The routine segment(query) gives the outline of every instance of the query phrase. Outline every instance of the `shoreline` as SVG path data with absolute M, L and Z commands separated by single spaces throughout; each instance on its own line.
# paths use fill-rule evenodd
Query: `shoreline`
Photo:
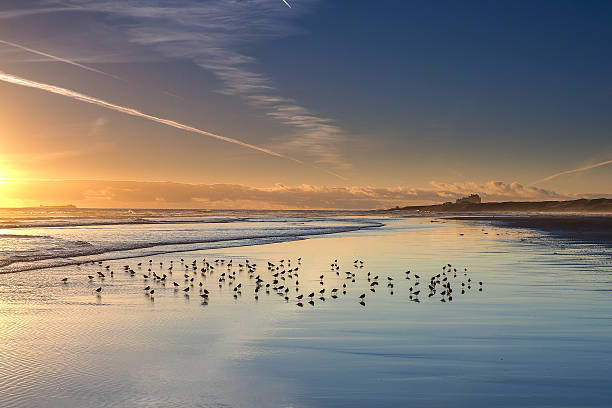
M 365 225 L 353 225 L 325 230 L 314 230 L 302 235 L 286 235 L 278 234 L 265 236 L 228 239 L 203 240 L 179 242 L 165 242 L 148 244 L 134 245 L 128 248 L 98 248 L 87 254 L 77 254 L 70 256 L 51 256 L 33 260 L 14 261 L 0 265 L 0 275 L 43 269 L 75 265 L 80 265 L 92 262 L 126 259 L 159 255 L 169 253 L 188 252 L 211 249 L 219 249 L 246 246 L 252 246 L 294 241 L 329 235 L 383 227 L 386 224 L 379 222 L 371 222 Z M 129 253 L 134 251 L 143 251 L 138 253 Z M 173 247 L 164 250 L 163 247 Z M 125 252 L 124 256 L 119 254 Z
M 552 215 L 548 214 L 512 215 L 490 215 L 470 215 L 440 216 L 439 219 L 466 221 L 481 223 L 492 223 L 496 225 L 511 228 L 526 228 L 541 231 L 549 234 L 553 237 L 571 241 L 598 244 L 612 247 L 612 215 L 590 214 L 562 214 Z

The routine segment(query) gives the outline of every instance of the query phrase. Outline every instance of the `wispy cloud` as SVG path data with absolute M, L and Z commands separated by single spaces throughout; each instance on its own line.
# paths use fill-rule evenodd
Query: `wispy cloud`
M 57 5 L 50 7 L 36 7 L 19 9 L 7 10 L 0 11 L 0 19 L 11 19 L 29 16 L 34 15 L 50 13 L 57 13 L 69 11 L 73 11 L 76 9 L 73 7 L 64 7 Z
M 71 65 L 96 73 L 120 80 L 119 77 L 109 73 L 81 64 L 75 61 L 50 54 L 8 41 L 0 40 L 0 44 L 8 45 L 8 46 L 16 48 L 38 55 L 43 56 L 52 60 L 64 63 Z
M 549 181 L 558 177 L 565 175 L 582 172 L 590 170 L 596 168 L 612 164 L 612 160 L 608 160 L 586 166 L 574 169 L 564 171 L 556 173 L 544 178 L 530 184 L 533 185 Z
M 65 0 L 60 3 L 50 0 L 38 0 L 40 13 L 63 11 L 96 12 L 118 17 L 116 23 L 117 29 L 124 30 L 130 42 L 143 46 L 150 47 L 167 58 L 186 59 L 211 72 L 222 82 L 223 86 L 218 92 L 243 98 L 248 104 L 263 112 L 264 116 L 283 125 L 287 130 L 287 135 L 278 141 L 277 150 L 292 152 L 327 168 L 340 171 L 350 168 L 351 164 L 344 155 L 341 146 L 349 140 L 347 133 L 332 119 L 320 116 L 310 109 L 283 94 L 268 76 L 254 69 L 258 61 L 246 53 L 250 46 L 261 41 L 299 34 L 301 30 L 294 24 L 293 19 L 310 11 L 319 0 L 302 0 L 299 9 L 292 9 L 291 14 L 278 5 L 278 0 L 209 0 L 204 2 L 192 0 L 159 1 L 153 4 L 147 0 Z M 6 11 L 4 17 L 35 13 L 35 9 Z
M 198 134 L 213 138 L 261 152 L 273 156 L 286 159 L 303 164 L 302 161 L 268 149 L 254 145 L 235 139 L 209 132 L 177 122 L 167 119 L 143 113 L 135 109 L 118 105 L 95 98 L 72 90 L 30 80 L 9 74 L 0 71 L 0 81 L 41 90 L 66 97 L 83 102 L 99 106 L 108 109 L 144 119 L 189 132 Z

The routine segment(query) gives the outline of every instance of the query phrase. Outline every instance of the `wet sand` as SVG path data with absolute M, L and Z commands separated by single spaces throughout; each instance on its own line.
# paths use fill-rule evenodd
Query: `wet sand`
M 0 275 L 0 406 L 21 408 L 168 407 L 294 407 L 299 408 L 424 407 L 608 407 L 612 396 L 611 318 L 612 314 L 610 250 L 593 245 L 565 245 L 561 239 L 547 239 L 539 231 L 451 220 L 433 224 L 429 218 L 387 219 L 384 227 L 321 236 L 281 243 L 158 254 L 143 257 L 65 266 Z M 295 291 L 293 279 L 287 278 L 293 294 L 288 302 L 274 291 L 261 290 L 255 299 L 256 278 L 238 265 L 257 264 L 256 275 L 270 283 L 267 263 L 291 260 L 293 269 L 299 257 L 300 292 Z M 442 273 L 449 263 L 458 269 L 452 303 L 426 296 L 430 277 Z M 346 282 L 347 294 L 298 306 L 296 296 L 341 287 Z M 464 266 L 474 282 L 483 281 L 482 292 L 475 286 L 460 295 Z M 203 260 L 226 259 L 202 280 Z M 217 281 L 232 258 L 235 283 Z M 210 292 L 208 304 L 202 305 L 198 282 L 202 281 Z M 170 276 L 165 286 L 149 277 L 153 272 Z M 416 274 L 420 276 L 420 303 L 409 298 L 416 290 Z M 192 285 L 197 294 L 186 296 L 182 289 Z M 155 289 L 154 301 L 145 289 L 148 285 Z M 126 273 L 122 265 L 130 265 L 136 274 Z M 100 227 L 79 231 L 93 235 Z M 380 285 L 370 292 L 375 275 Z M 354 266 L 354 260 L 364 260 L 363 268 Z M 241 282 L 241 296 L 232 291 Z M 337 258 L 340 270 L 330 270 Z M 167 271 L 172 260 L 175 267 L 172 275 Z M 365 293 L 365 306 L 360 304 L 360 295 Z M 185 282 L 184 274 L 197 279 Z M 175 291 L 171 281 L 181 284 Z M 392 277 L 393 290 L 386 286 Z M 193 273 L 193 260 L 199 268 Z
M 461 220 L 513 228 L 533 229 L 544 232 L 554 237 L 565 240 L 590 243 L 595 243 L 612 247 L 612 215 L 568 214 L 550 215 L 530 214 L 528 215 L 496 215 L 460 216 L 446 217 L 444 219 Z

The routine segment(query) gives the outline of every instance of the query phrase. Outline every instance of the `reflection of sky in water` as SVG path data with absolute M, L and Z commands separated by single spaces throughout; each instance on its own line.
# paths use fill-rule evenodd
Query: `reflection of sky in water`
M 69 258 L 98 255 L 97 259 L 115 259 L 128 256 L 145 256 L 149 254 L 182 250 L 205 249 L 291 240 L 302 236 L 347 231 L 379 224 L 353 218 L 333 219 L 320 219 L 256 217 L 245 222 L 238 218 L 234 218 L 229 222 L 211 222 L 211 218 L 199 223 L 188 222 L 182 217 L 183 223 L 104 225 L 82 225 L 67 227 L 33 227 L 13 229 L 0 229 L 0 247 L 4 249 L 0 254 L 0 273 L 20 271 L 31 269 L 34 264 L 38 267 L 64 266 Z M 172 244 L 174 248 L 158 248 Z M 123 254 L 110 253 L 122 250 Z M 231 244 L 227 241 L 237 241 Z
M 433 223 L 420 219 L 390 221 L 389 227 L 277 244 L 155 256 L 153 270 L 159 269 L 158 260 L 216 258 L 246 258 L 259 265 L 258 272 L 267 278 L 264 261 L 303 257 L 300 280 L 305 292 L 320 287 L 318 277 L 337 257 L 342 272 L 351 270 L 354 258 L 367 262 L 345 296 L 300 309 L 275 295 L 261 294 L 257 304 L 253 299 L 253 282 L 244 277 L 243 296 L 234 302 L 229 289 L 210 284 L 212 302 L 203 308 L 195 295 L 188 299 L 170 289 L 159 290 L 153 303 L 142 294 L 143 278 L 127 278 L 118 266 L 128 263 L 135 267 L 137 260 L 112 262 L 116 278 L 103 282 L 104 293 L 98 302 L 85 276 L 99 269 L 95 266 L 70 267 L 0 275 L 0 406 L 46 407 L 199 406 L 267 407 L 272 406 L 318 407 L 473 406 L 608 406 L 612 395 L 611 325 L 612 313 L 610 254 L 593 246 L 564 246 L 535 232 L 474 226 L 461 222 Z M 404 270 L 409 269 L 426 279 L 447 263 L 468 267 L 474 280 L 484 282 L 484 291 L 458 295 L 451 304 L 423 297 L 419 305 L 408 300 Z M 366 291 L 367 281 L 362 277 L 369 271 L 381 276 L 381 288 L 367 295 L 365 308 L 357 304 L 357 296 Z M 330 273 L 324 288 L 338 287 L 345 281 Z M 383 283 L 387 276 L 395 277 L 395 295 L 391 296 Z M 181 282 L 182 270 L 175 267 L 174 280 Z M 62 276 L 71 277 L 68 286 L 58 283 Z

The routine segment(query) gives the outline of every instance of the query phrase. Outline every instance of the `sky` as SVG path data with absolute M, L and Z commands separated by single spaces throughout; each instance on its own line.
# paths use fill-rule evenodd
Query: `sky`
M 486 201 L 564 199 L 583 197 L 612 197 L 612 68 L 612 3 L 604 1 L 382 1 L 266 0 L 3 0 L 0 4 L 0 207 L 72 204 L 99 207 L 314 208 L 361 209 L 448 201 L 472 192 L 481 194 Z

